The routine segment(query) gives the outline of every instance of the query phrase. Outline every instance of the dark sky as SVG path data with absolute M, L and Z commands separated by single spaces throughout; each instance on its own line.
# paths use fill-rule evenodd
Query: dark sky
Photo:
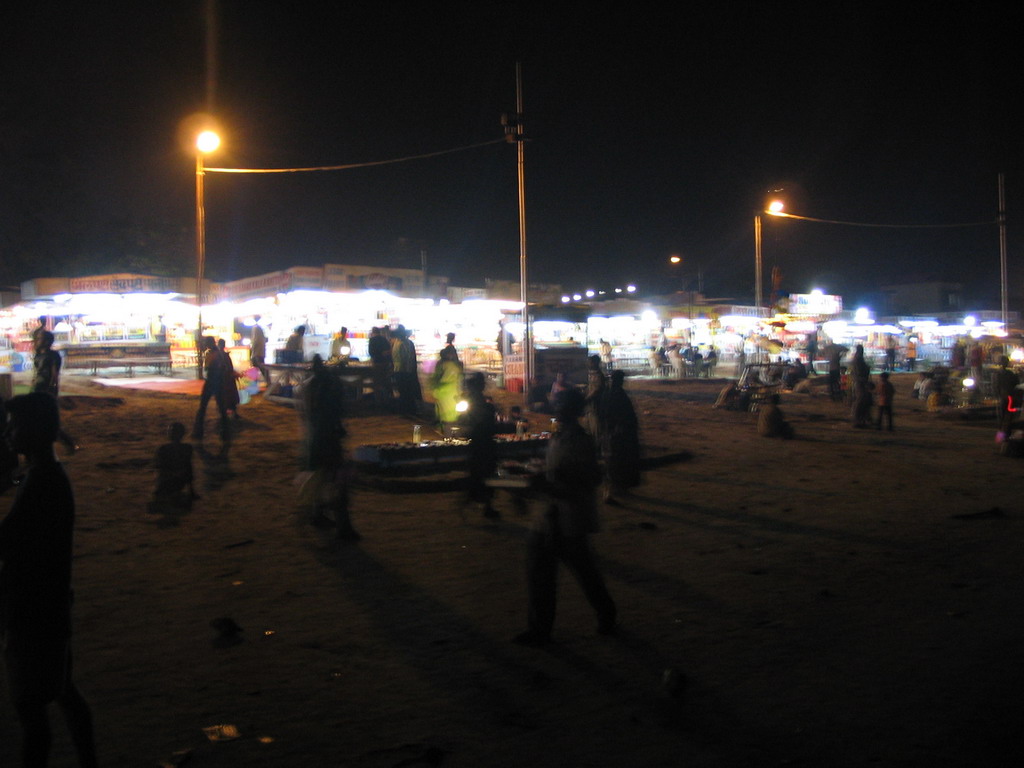
M 500 115 L 515 109 L 515 61 L 522 63 L 526 134 L 525 163 L 528 249 L 531 277 L 577 289 L 635 282 L 643 286 L 677 286 L 701 273 L 706 294 L 750 301 L 753 293 L 753 216 L 773 189 L 782 188 L 794 214 L 864 223 L 945 224 L 996 220 L 998 173 L 1006 175 L 1011 295 L 1020 294 L 1015 222 L 1024 200 L 1024 171 L 1019 143 L 1021 57 L 1011 23 L 975 4 L 938 14 L 935 5 L 720 3 L 700 12 L 669 5 L 655 12 L 642 4 L 382 3 L 374 10 L 255 0 L 217 3 L 216 67 L 206 67 L 204 2 L 6 4 L 0 26 L 2 52 L 0 236 L 6 281 L 38 276 L 15 255 L 39 250 L 67 258 L 114 237 L 128 223 L 189 244 L 194 220 L 194 162 L 177 144 L 178 123 L 207 104 L 207 74 L 213 78 L 213 110 L 224 126 L 225 148 L 208 164 L 238 167 L 291 167 L 373 162 L 477 144 L 501 138 Z M 518 276 L 519 239 L 515 148 L 501 143 L 422 160 L 320 174 L 207 176 L 208 276 L 223 280 L 294 265 L 331 262 L 415 266 L 425 249 L 429 268 L 461 284 Z M 947 229 L 873 229 L 766 219 L 764 230 L 765 275 L 778 265 L 786 292 L 821 287 L 854 300 L 887 281 L 943 278 L 964 281 L 980 302 L 998 308 L 999 254 L 997 226 Z M 675 273 L 666 264 L 672 252 L 685 257 Z

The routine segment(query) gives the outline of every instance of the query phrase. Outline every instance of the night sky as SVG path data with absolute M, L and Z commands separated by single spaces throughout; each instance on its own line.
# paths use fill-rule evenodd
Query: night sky
M 193 269 L 194 161 L 177 143 L 181 120 L 210 106 L 224 127 L 224 150 L 207 161 L 212 166 L 273 168 L 367 163 L 475 145 L 502 138 L 501 113 L 515 110 L 515 62 L 523 72 L 528 253 L 532 278 L 577 290 L 635 283 L 645 290 L 703 285 L 706 295 L 750 302 L 753 295 L 753 216 L 776 188 L 792 213 L 860 223 L 939 224 L 994 222 L 988 226 L 938 229 L 877 229 L 765 219 L 764 276 L 778 265 L 785 293 L 821 288 L 857 302 L 886 282 L 947 278 L 964 282 L 978 306 L 999 307 L 997 176 L 1006 176 L 1011 310 L 1023 279 L 1017 222 L 1024 205 L 1024 170 L 1019 143 L 1021 57 L 1011 21 L 973 4 L 938 13 L 933 5 L 719 3 L 699 12 L 675 6 L 503 3 L 380 4 L 373 10 L 278 2 L 221 2 L 216 5 L 216 62 L 206 66 L 207 5 L 189 2 L 5 4 L 0 21 L 0 146 L 4 167 L 0 192 L 0 280 L 7 284 L 90 263 L 90 254 L 133 249 Z M 487 277 L 518 278 L 519 240 L 515 147 L 498 142 L 427 159 L 327 173 L 207 176 L 208 277 L 226 280 L 295 265 L 339 263 L 418 267 L 424 251 L 429 269 L 463 286 Z M 668 267 L 672 253 L 683 255 L 682 267 Z

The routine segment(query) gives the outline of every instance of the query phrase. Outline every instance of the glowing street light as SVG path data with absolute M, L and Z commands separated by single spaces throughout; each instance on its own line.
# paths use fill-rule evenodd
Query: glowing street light
M 197 135 L 195 144 L 196 154 L 196 298 L 198 314 L 196 337 L 197 367 L 197 378 L 203 378 L 201 349 L 202 330 L 203 282 L 205 267 L 205 249 L 204 156 L 216 150 L 220 145 L 220 138 L 214 131 L 204 130 Z

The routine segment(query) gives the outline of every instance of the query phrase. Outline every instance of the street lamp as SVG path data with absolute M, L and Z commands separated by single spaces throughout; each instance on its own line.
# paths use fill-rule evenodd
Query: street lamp
M 205 226 L 204 181 L 205 173 L 203 160 L 205 155 L 214 151 L 220 146 L 220 139 L 218 134 L 210 130 L 205 130 L 197 135 L 195 146 L 196 150 L 196 299 L 198 314 L 196 335 L 197 379 L 203 379 L 202 349 L 201 342 L 203 335 L 202 321 L 203 287 L 205 264 Z

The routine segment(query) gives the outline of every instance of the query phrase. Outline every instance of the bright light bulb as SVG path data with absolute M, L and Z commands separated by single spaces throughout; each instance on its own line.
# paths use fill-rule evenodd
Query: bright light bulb
M 207 130 L 202 132 L 197 136 L 196 147 L 200 152 L 207 153 L 215 151 L 220 146 L 220 138 L 215 132 Z

